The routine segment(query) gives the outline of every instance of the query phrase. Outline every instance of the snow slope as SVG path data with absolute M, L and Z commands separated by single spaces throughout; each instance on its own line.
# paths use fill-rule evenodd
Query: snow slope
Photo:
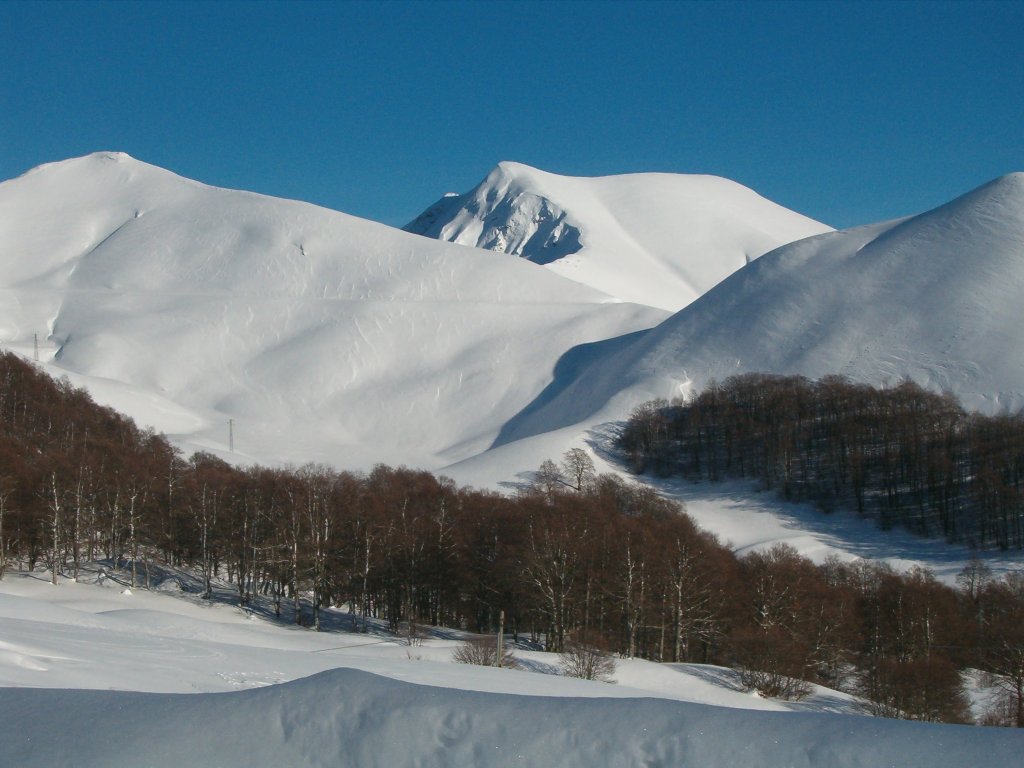
M 531 404 L 507 424 L 491 450 L 444 470 L 457 481 L 482 486 L 512 486 L 528 481 L 540 458 L 561 456 L 569 446 L 589 446 L 600 471 L 618 471 L 611 450 L 616 426 L 637 404 L 654 398 L 682 396 L 738 372 L 763 371 L 818 377 L 836 372 L 876 384 L 895 383 L 906 375 L 933 389 L 951 391 L 968 406 L 990 413 L 1024 406 L 1024 304 L 1024 173 L 1002 177 L 921 216 L 824 235 L 793 243 L 763 256 L 654 329 L 575 348 L 558 362 L 553 383 Z M 664 494 L 682 501 L 696 521 L 741 553 L 786 542 L 818 563 L 830 555 L 886 560 L 898 568 L 923 565 L 951 584 L 972 552 L 897 532 L 881 534 L 872 522 L 836 515 L 825 518 L 806 505 L 787 504 L 742 485 L 696 485 L 648 479 Z M 996 572 L 1021 568 L 1020 553 L 984 555 Z
M 126 761 L 155 768 L 188 765 L 247 766 L 403 766 L 504 765 L 585 767 L 758 765 L 764 768 L 802 766 L 819 768 L 907 764 L 955 767 L 1016 764 L 1024 741 L 1019 733 L 1006 730 L 916 724 L 812 714 L 745 713 L 653 699 L 622 700 L 606 699 L 565 700 L 438 689 L 395 681 L 352 670 L 337 670 L 288 684 L 237 693 L 182 696 L 91 691 L 1 690 L 0 708 L 6 755 L 17 764 L 105 766 Z M 53 729 L 53 711 L 77 712 L 64 727 Z
M 577 424 L 594 424 L 625 417 L 637 403 L 656 397 L 672 398 L 702 388 L 708 381 L 747 371 L 801 374 L 814 378 L 836 373 L 879 385 L 909 377 L 932 390 L 953 392 L 967 407 L 989 412 L 1024 407 L 1024 303 L 1024 173 L 1003 176 L 941 207 L 915 217 L 818 236 L 789 244 L 761 257 L 652 330 L 571 350 L 558 364 L 561 374 L 535 402 L 506 426 L 499 444 Z
M 911 763 L 938 766 L 1012 764 L 1024 746 L 1024 735 L 1011 730 L 925 725 L 824 712 L 851 711 L 848 697 L 821 690 L 802 704 L 777 703 L 731 689 L 727 670 L 696 665 L 660 665 L 634 660 L 619 664 L 618 685 L 572 680 L 550 674 L 463 666 L 449 662 L 455 639 L 431 638 L 422 647 L 406 648 L 388 636 L 286 628 L 188 593 L 122 589 L 114 573 L 99 583 L 48 582 L 44 574 L 11 573 L 0 582 L 0 686 L 0 704 L 0 740 L 4 764 L 202 766 L 553 765 L 594 767 L 632 765 L 874 766 Z M 532 669 L 552 666 L 548 654 L 517 651 Z M 343 626 L 345 614 L 329 611 L 327 620 Z
M 622 300 L 653 305 L 673 312 L 682 308 L 746 263 L 779 245 L 831 230 L 826 226 L 774 204 L 735 182 L 712 176 L 648 173 L 589 178 L 559 176 L 513 162 L 501 162 L 476 188 L 463 195 L 447 195 L 404 228 L 408 231 L 443 240 L 517 255 Z
M 555 361 L 571 346 L 652 326 L 666 314 L 653 308 L 610 302 L 608 297 L 527 262 L 441 243 L 307 204 L 205 186 L 117 153 L 99 153 L 42 167 L 0 185 L 0 344 L 29 355 L 38 334 L 42 359 L 54 373 L 88 387 L 96 399 L 162 431 L 187 449 L 225 450 L 231 418 L 239 456 L 266 462 L 315 460 L 349 468 L 366 468 L 379 461 L 435 468 L 486 449 L 505 422 L 548 384 Z
M 293 626 L 286 605 L 282 624 L 274 621 L 269 600 L 258 601 L 240 612 L 232 584 L 216 584 L 213 600 L 202 600 L 200 582 L 175 570 L 153 578 L 154 589 L 127 589 L 128 574 L 86 568 L 77 582 L 60 577 L 58 587 L 50 586 L 48 573 L 9 572 L 0 583 L 0 686 L 127 690 L 160 693 L 215 693 L 287 682 L 342 665 L 416 683 L 471 690 L 544 696 L 605 697 L 649 696 L 744 709 L 857 712 L 851 697 L 823 688 L 802 703 L 788 703 L 761 698 L 741 690 L 733 670 L 690 664 L 661 665 L 635 658 L 618 663 L 615 686 L 560 677 L 555 655 L 516 647 L 515 653 L 526 670 L 510 676 L 507 671 L 453 664 L 452 652 L 464 634 L 442 628 L 413 648 L 385 629 L 382 622 L 371 621 L 369 634 L 351 631 L 360 622 L 342 609 L 324 609 L 321 633 Z

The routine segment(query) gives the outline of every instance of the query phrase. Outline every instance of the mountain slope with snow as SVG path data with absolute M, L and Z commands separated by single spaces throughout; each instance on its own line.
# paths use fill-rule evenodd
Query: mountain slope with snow
M 756 371 L 819 377 L 832 373 L 875 384 L 895 383 L 906 376 L 934 390 L 952 392 L 968 407 L 993 412 L 1024 407 L 1024 304 L 1024 173 L 1001 177 L 937 209 L 906 219 L 821 235 L 784 246 L 763 256 L 651 331 L 572 350 L 558 365 L 564 372 L 536 402 L 508 425 L 499 442 L 503 443 L 581 422 L 590 423 L 624 418 L 635 405 L 650 398 L 679 396 L 736 373 Z
M 235 443 L 241 455 L 265 462 L 315 460 L 358 469 L 380 461 L 435 468 L 487 448 L 503 424 L 549 382 L 556 359 L 571 346 L 652 326 L 666 315 L 652 308 L 611 302 L 601 294 L 522 261 L 429 240 L 312 205 L 205 186 L 117 153 L 101 153 L 41 167 L 0 185 L 0 344 L 31 355 L 36 334 L 50 369 L 88 387 L 96 399 L 166 433 L 186 448 L 226 449 L 229 419 L 234 421 Z
M 826 226 L 774 204 L 735 182 L 712 176 L 648 173 L 588 178 L 559 176 L 516 163 L 502 162 L 475 188 L 464 195 L 447 195 L 404 228 L 408 231 L 441 240 L 512 254 L 549 267 L 552 271 L 625 301 L 644 303 L 676 312 L 742 266 L 779 245 L 831 230 Z

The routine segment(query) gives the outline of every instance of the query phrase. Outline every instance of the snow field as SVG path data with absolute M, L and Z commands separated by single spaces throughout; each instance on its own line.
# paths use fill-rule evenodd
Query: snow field
M 619 661 L 616 685 L 573 680 L 549 674 L 458 665 L 449 661 L 458 633 L 441 633 L 412 648 L 380 633 L 320 632 L 284 626 L 175 588 L 188 576 L 162 581 L 163 590 L 125 589 L 116 573 L 100 582 L 92 570 L 78 584 L 64 579 L 54 588 L 43 574 L 8 573 L 0 585 L 0 683 L 0 706 L 0 732 L 8 765 L 104 766 L 119 762 L 150 766 L 213 765 L 221 766 L 454 765 L 497 764 L 591 766 L 654 765 L 875 766 L 907 763 L 949 766 L 1000 764 L 1017 756 L 1024 742 L 1018 732 L 954 726 L 930 726 L 823 712 L 856 712 L 850 697 L 821 689 L 800 705 L 774 702 L 735 689 L 731 671 L 697 665 L 658 665 L 637 660 Z M 554 667 L 553 655 L 517 650 L 528 668 Z M 349 620 L 343 613 L 331 613 L 339 628 Z

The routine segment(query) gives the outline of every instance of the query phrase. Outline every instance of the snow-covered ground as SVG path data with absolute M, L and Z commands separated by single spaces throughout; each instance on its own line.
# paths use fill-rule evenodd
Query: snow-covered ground
M 873 520 L 859 517 L 855 512 L 844 510 L 824 514 L 809 504 L 784 502 L 778 499 L 773 491 L 759 492 L 751 482 L 695 483 L 679 480 L 671 481 L 646 479 L 669 497 L 681 501 L 700 527 L 715 534 L 738 555 L 769 548 L 779 543 L 786 543 L 819 565 L 832 555 L 846 562 L 860 558 L 888 563 L 901 573 L 915 567 L 928 568 L 944 583 L 954 587 L 957 575 L 974 556 L 984 562 L 996 576 L 1024 568 L 1024 557 L 1018 552 L 983 551 L 975 552 L 963 545 L 951 545 L 940 539 L 926 539 L 902 529 L 882 531 Z
M 882 721 L 857 715 L 856 703 L 847 696 L 821 688 L 799 705 L 766 700 L 739 689 L 732 671 L 697 665 L 659 665 L 638 660 L 619 660 L 615 685 L 559 677 L 556 656 L 517 648 L 525 670 L 505 670 L 457 665 L 450 660 L 459 632 L 439 632 L 413 647 L 373 626 L 368 634 L 350 633 L 351 621 L 345 611 L 329 611 L 326 632 L 281 625 L 264 616 L 226 605 L 227 590 L 212 602 L 197 597 L 186 574 L 161 572 L 153 590 L 127 590 L 116 572 L 103 577 L 92 567 L 76 583 L 63 579 L 53 587 L 44 573 L 8 573 L 0 583 L 0 733 L 4 764 L 183 766 L 457 765 L 492 764 L 587 766 L 657 765 L 872 766 L 909 763 L 948 766 L 1012 764 L 1024 744 L 1020 732 Z
M 696 665 L 662 665 L 638 659 L 619 661 L 613 686 L 558 676 L 558 656 L 529 648 L 524 641 L 514 651 L 525 667 L 515 673 L 452 663 L 452 651 L 466 636 L 456 630 L 437 630 L 412 647 L 373 621 L 367 634 L 359 632 L 357 618 L 340 609 L 329 609 L 323 619 L 325 631 L 317 632 L 271 618 L 268 604 L 243 611 L 233 604 L 234 590 L 223 584 L 212 601 L 201 598 L 198 582 L 179 572 L 161 571 L 151 590 L 127 588 L 127 575 L 94 566 L 80 574 L 78 582 L 63 578 L 51 586 L 48 572 L 8 573 L 0 583 L 0 686 L 128 690 L 167 693 L 214 693 L 280 683 L 341 666 L 354 668 L 411 682 L 470 690 L 552 696 L 613 697 L 649 696 L 746 709 L 858 712 L 851 698 L 825 689 L 796 706 L 764 699 L 742 690 L 732 670 Z

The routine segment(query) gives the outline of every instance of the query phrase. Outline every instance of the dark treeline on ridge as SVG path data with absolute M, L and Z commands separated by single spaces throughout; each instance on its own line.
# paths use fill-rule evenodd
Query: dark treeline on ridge
M 618 442 L 635 471 L 700 479 L 752 478 L 788 499 L 813 502 L 826 511 L 842 506 L 875 518 L 881 527 L 903 526 L 922 535 L 942 537 L 978 548 L 1024 549 L 1024 417 L 1017 415 L 986 416 L 966 413 L 952 396 L 933 394 L 906 380 L 894 388 L 879 389 L 832 375 L 815 382 L 799 376 L 744 374 L 710 385 L 687 402 L 652 401 L 635 410 Z
M 814 681 L 863 694 L 876 714 L 931 720 L 968 720 L 961 672 L 968 667 L 986 670 L 1001 695 L 987 722 L 1024 726 L 1024 578 L 1019 573 L 996 579 L 978 562 L 965 569 L 960 590 L 944 586 L 925 570 L 900 575 L 886 566 L 863 562 L 816 565 L 786 546 L 737 558 L 710 535 L 699 530 L 679 506 L 643 486 L 596 474 L 585 452 L 573 448 L 560 463 L 544 462 L 531 487 L 513 497 L 464 488 L 426 472 L 380 466 L 363 475 L 312 465 L 292 469 L 236 468 L 207 453 L 184 458 L 161 436 L 143 430 L 63 381 L 57 382 L 12 354 L 0 354 L 0 569 L 44 569 L 74 577 L 83 563 L 104 560 L 130 573 L 132 584 L 149 586 L 148 563 L 158 560 L 199 573 L 208 590 L 215 579 L 231 584 L 240 605 L 260 603 L 287 620 L 319 628 L 322 610 L 331 605 L 349 613 L 353 629 L 364 629 L 372 617 L 402 634 L 423 623 L 493 633 L 503 611 L 506 630 L 560 652 L 570 640 L 656 661 L 696 661 L 738 667 L 749 685 L 773 696 L 800 697 Z

